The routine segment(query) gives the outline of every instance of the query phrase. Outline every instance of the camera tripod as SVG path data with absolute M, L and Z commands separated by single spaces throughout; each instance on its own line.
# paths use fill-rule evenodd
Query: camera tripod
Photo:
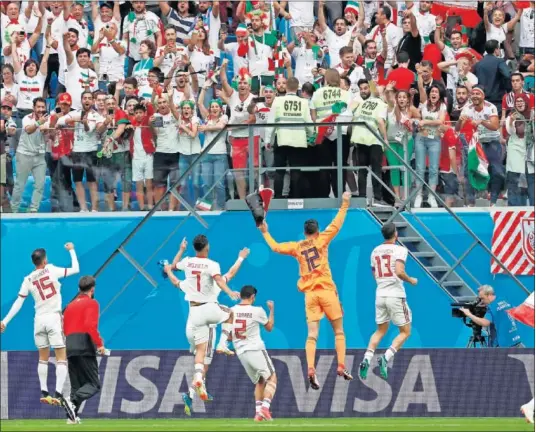
M 466 348 L 487 348 L 488 344 L 486 338 L 482 335 L 474 334 L 469 337 L 469 339 Z

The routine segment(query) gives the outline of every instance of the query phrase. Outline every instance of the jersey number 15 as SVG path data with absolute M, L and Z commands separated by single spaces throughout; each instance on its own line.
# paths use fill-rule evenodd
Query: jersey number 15
M 33 284 L 39 292 L 40 296 L 43 301 L 52 297 L 57 293 L 54 285 L 52 281 L 50 281 L 49 276 L 45 276 L 37 280 L 33 281 Z

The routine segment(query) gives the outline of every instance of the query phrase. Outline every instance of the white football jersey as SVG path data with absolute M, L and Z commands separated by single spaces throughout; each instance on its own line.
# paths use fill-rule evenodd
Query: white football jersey
M 61 286 L 59 279 L 66 277 L 68 269 L 57 267 L 51 264 L 48 264 L 42 269 L 35 270 L 25 277 L 19 292 L 19 296 L 26 298 L 30 292 L 35 301 L 35 316 L 56 313 L 61 313 L 62 304 L 61 291 Z
M 181 289 L 185 292 L 186 300 L 202 303 L 217 302 L 217 298 L 221 290 L 214 281 L 214 277 L 221 274 L 220 265 L 214 261 L 207 258 L 193 257 L 186 257 L 177 264 L 177 269 L 185 272 L 185 279 L 181 283 Z
M 261 337 L 260 325 L 264 325 L 268 322 L 268 318 L 264 308 L 250 305 L 243 305 L 239 304 L 231 308 L 233 312 L 233 320 L 232 341 L 238 355 L 246 351 L 258 351 L 265 350 L 265 345 Z
M 384 243 L 374 249 L 371 255 L 371 264 L 377 284 L 377 288 L 376 293 L 377 297 L 390 297 L 405 298 L 406 296 L 404 285 L 402 280 L 397 277 L 395 273 L 395 267 L 396 261 L 406 262 L 408 251 L 405 247 L 395 244 Z

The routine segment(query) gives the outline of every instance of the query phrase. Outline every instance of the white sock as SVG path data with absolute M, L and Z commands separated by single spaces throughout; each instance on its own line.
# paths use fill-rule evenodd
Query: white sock
M 218 345 L 221 346 L 227 346 L 227 344 L 228 338 L 231 332 L 233 327 L 233 323 L 222 323 L 221 326 L 221 332 L 220 339 Z
M 269 411 L 271 403 L 271 399 L 268 398 L 264 398 L 262 402 L 262 407 L 268 409 Z
M 202 364 L 195 364 L 194 369 L 195 373 L 194 374 L 194 381 L 203 381 L 203 377 L 204 365 Z
M 64 385 L 67 375 L 68 371 L 67 366 L 67 362 L 65 361 L 57 361 L 56 366 L 56 392 L 61 393 L 63 393 L 63 389 Z
M 256 413 L 259 413 L 262 407 L 262 403 L 264 402 L 261 401 L 256 401 Z
M 38 374 L 41 390 L 42 391 L 48 392 L 47 380 L 48 376 L 48 362 L 46 361 L 42 361 L 40 360 L 38 364 Z
M 397 351 L 394 347 L 390 346 L 386 352 L 385 352 L 384 356 L 386 360 L 386 361 L 390 361 L 393 358 Z
M 194 399 L 196 392 L 195 388 L 192 386 L 190 386 L 188 390 L 189 397 L 192 399 Z
M 364 360 L 366 360 L 370 363 L 373 357 L 374 353 L 374 351 L 369 349 L 367 349 L 364 356 Z
M 528 406 L 530 408 L 534 409 L 534 397 L 532 400 L 522 406 Z

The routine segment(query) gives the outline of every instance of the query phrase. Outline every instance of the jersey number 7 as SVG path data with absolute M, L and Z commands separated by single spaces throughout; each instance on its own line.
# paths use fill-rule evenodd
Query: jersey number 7
M 192 271 L 192 274 L 196 276 L 197 286 L 197 291 L 200 292 L 201 292 L 201 271 Z
M 56 290 L 54 284 L 50 281 L 49 276 L 45 276 L 37 280 L 33 281 L 33 284 L 37 289 L 43 301 L 52 297 L 56 294 Z

